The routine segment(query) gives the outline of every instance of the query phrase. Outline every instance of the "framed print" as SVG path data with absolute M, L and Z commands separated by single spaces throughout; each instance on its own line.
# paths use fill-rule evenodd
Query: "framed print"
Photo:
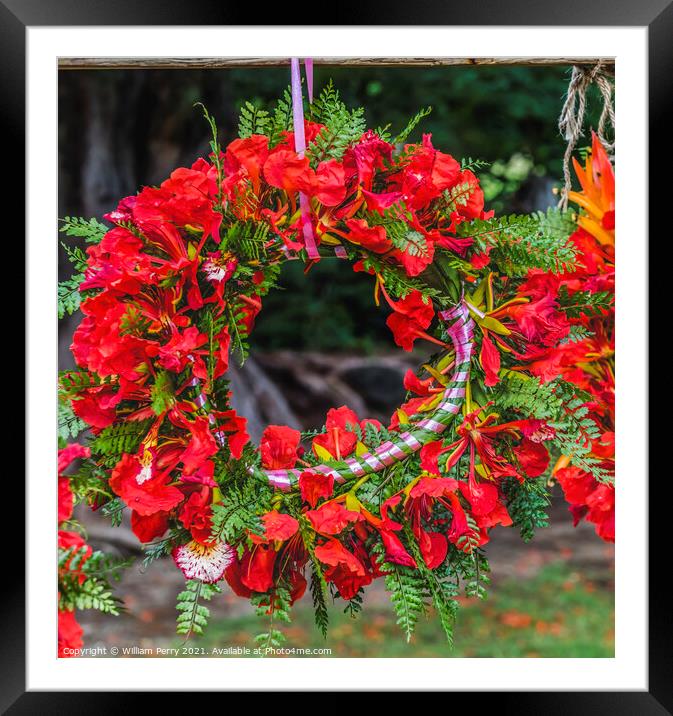
M 245 26 L 225 9 L 211 15 L 204 6 L 117 11 L 1 4 L 8 104 L 7 146 L 20 146 L 25 111 L 27 340 L 26 590 L 8 601 L 6 633 L 17 657 L 5 675 L 8 712 L 93 708 L 107 695 L 116 710 L 137 691 L 285 690 L 404 691 L 443 690 L 510 700 L 529 712 L 617 710 L 660 713 L 671 709 L 669 626 L 646 566 L 665 564 L 658 538 L 647 539 L 663 496 L 648 507 L 647 419 L 648 215 L 661 215 L 661 183 L 647 178 L 648 135 L 650 166 L 665 164 L 670 149 L 661 135 L 670 88 L 670 7 L 568 8 L 562 17 L 512 4 L 477 22 L 464 8 L 453 18 L 438 11 L 411 24 L 373 25 L 363 9 L 352 26 Z

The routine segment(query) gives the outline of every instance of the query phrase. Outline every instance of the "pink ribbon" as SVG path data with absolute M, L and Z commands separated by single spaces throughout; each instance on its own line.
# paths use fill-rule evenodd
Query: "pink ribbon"
M 291 79 L 293 114 L 293 125 L 295 145 L 295 150 L 302 158 L 306 149 L 302 90 L 301 84 L 299 58 L 291 58 Z M 304 241 L 308 257 L 312 259 L 317 259 L 321 256 L 318 251 L 311 221 L 309 199 L 304 193 L 300 191 L 300 208 Z M 307 80 L 310 101 L 312 101 L 313 84 L 312 69 L 312 61 L 306 60 Z

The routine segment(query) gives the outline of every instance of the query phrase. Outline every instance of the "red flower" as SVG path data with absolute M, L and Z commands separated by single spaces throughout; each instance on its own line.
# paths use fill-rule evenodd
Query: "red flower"
M 182 332 L 174 331 L 169 341 L 163 345 L 159 350 L 158 361 L 159 365 L 173 372 L 177 373 L 181 372 L 190 361 L 190 357 L 197 348 L 199 348 L 208 341 L 208 336 L 199 332 L 195 326 L 190 326 Z
M 245 552 L 241 561 L 240 570 L 240 580 L 243 585 L 252 591 L 264 593 L 268 591 L 274 584 L 273 574 L 277 555 L 277 551 L 270 546 L 260 545 L 255 545 L 252 549 Z
M 432 200 L 438 198 L 442 192 L 455 184 L 460 174 L 460 165 L 454 158 L 434 149 L 431 142 L 431 135 L 425 134 L 422 145 L 407 145 L 406 149 L 410 150 L 406 163 L 398 179 L 400 189 L 409 208 L 416 209 L 427 206 Z
M 68 520 L 72 516 L 73 506 L 73 497 L 68 477 L 62 474 L 70 465 L 76 459 L 90 456 L 90 448 L 77 443 L 71 443 L 64 448 L 58 451 L 58 523 Z
M 203 544 L 208 544 L 212 541 L 211 537 L 212 525 L 212 510 L 211 506 L 212 496 L 210 489 L 205 487 L 192 493 L 189 498 L 183 505 L 179 513 L 179 518 L 184 527 L 189 530 L 193 539 Z
M 541 442 L 536 442 L 525 437 L 520 444 L 512 449 L 523 471 L 528 478 L 534 478 L 540 476 L 547 470 L 550 459 L 549 453 Z
M 604 540 L 613 542 L 615 537 L 614 492 L 614 486 L 599 483 L 588 473 L 584 472 L 576 466 L 568 466 L 555 471 L 555 476 L 562 488 L 566 499 L 575 518 L 574 523 L 578 523 L 581 516 L 586 516 L 587 520 L 595 524 L 597 534 Z
M 391 330 L 396 344 L 408 352 L 412 350 L 414 341 L 420 337 L 436 342 L 437 340 L 428 335 L 425 331 L 432 321 L 434 314 L 434 309 L 430 300 L 426 301 L 420 291 L 414 290 L 405 297 L 395 303 L 388 301 L 393 309 L 393 313 L 387 318 L 386 323 Z
M 482 345 L 479 357 L 480 362 L 485 372 L 485 385 L 490 387 L 496 385 L 499 381 L 500 359 L 500 353 L 491 340 L 489 334 L 488 330 L 482 328 Z
M 457 525 L 455 514 L 465 516 L 455 493 L 460 483 L 449 478 L 422 477 L 413 482 L 412 486 L 392 496 L 382 505 L 381 512 L 389 522 L 387 512 L 397 506 L 404 496 L 404 508 L 407 513 L 424 561 L 429 569 L 435 569 L 444 562 L 448 549 L 447 538 L 441 533 L 427 528 L 434 520 L 433 511 L 435 503 L 440 503 L 454 515 L 454 521 Z M 390 529 L 396 529 L 396 523 L 390 521 Z M 406 563 L 412 558 L 409 554 L 405 562 L 398 563 Z
M 73 497 L 68 478 L 59 475 L 58 480 L 58 524 L 67 520 L 72 516 L 73 508 Z
M 83 630 L 76 620 L 74 611 L 66 610 L 59 610 L 58 615 L 58 658 L 68 658 L 78 655 L 73 651 L 79 649 L 83 646 Z
M 355 511 L 349 510 L 340 503 L 332 501 L 326 503 L 316 510 L 309 510 L 304 513 L 316 531 L 323 534 L 334 535 L 341 533 L 346 527 L 362 519 L 361 513 Z
M 82 420 L 94 428 L 102 429 L 109 426 L 115 421 L 117 416 L 116 407 L 122 399 L 121 393 L 114 390 L 112 386 L 104 385 L 87 388 L 73 399 L 71 404 L 74 413 Z
M 356 414 L 344 405 L 337 409 L 330 409 L 327 414 L 325 425 L 326 433 L 316 436 L 313 440 L 313 447 L 318 446 L 326 450 L 333 457 L 339 460 L 353 452 L 357 443 L 357 434 L 349 429 L 360 424 Z
M 217 419 L 218 424 L 215 432 L 220 438 L 226 434 L 227 443 L 233 459 L 240 459 L 242 455 L 243 449 L 250 439 L 247 429 L 247 420 L 244 416 L 239 416 L 234 409 L 226 411 L 213 411 L 212 415 Z
M 386 234 L 385 228 L 382 226 L 369 227 L 367 223 L 364 219 L 350 219 L 345 222 L 350 232 L 344 235 L 348 240 L 363 247 L 364 249 L 378 253 L 385 253 L 391 249 L 392 245 Z
M 584 505 L 597 484 L 593 477 L 576 466 L 570 466 L 559 469 L 555 472 L 555 476 L 563 490 L 565 498 L 568 502 L 574 505 Z
M 393 531 L 383 529 L 379 530 L 385 550 L 385 555 L 386 561 L 395 564 L 417 568 L 417 563 L 408 552 L 397 535 Z
M 228 145 L 225 154 L 225 168 L 230 175 L 242 170 L 251 179 L 254 193 L 259 194 L 260 184 L 260 174 L 269 154 L 268 145 L 268 137 L 261 135 L 252 135 L 247 138 L 235 140 Z
M 166 478 L 161 474 L 143 474 L 143 466 L 137 456 L 129 454 L 124 454 L 112 473 L 109 483 L 112 490 L 123 499 L 126 504 L 141 515 L 145 516 L 160 512 L 169 511 L 178 505 L 184 498 L 180 490 L 166 483 Z
M 570 326 L 568 320 L 563 313 L 558 311 L 556 303 L 553 297 L 548 294 L 539 299 L 528 303 L 512 305 L 506 309 L 506 313 L 514 319 L 523 335 L 529 342 L 544 346 L 554 346 L 569 333 Z
M 157 512 L 150 515 L 142 515 L 135 511 L 131 512 L 131 528 L 135 536 L 143 543 L 148 543 L 164 534 L 169 526 L 167 512 Z
M 203 166 L 197 164 L 197 169 L 177 168 L 159 188 L 147 187 L 140 192 L 130 206 L 133 221 L 145 231 L 158 227 L 162 230 L 169 224 L 182 227 L 189 225 L 202 230 L 204 237 L 210 235 L 215 241 L 219 241 L 217 232 L 223 216 L 213 208 L 213 193 L 216 188 L 208 173 L 203 171 Z
M 328 499 L 333 493 L 334 479 L 332 475 L 325 475 L 321 473 L 317 473 L 306 471 L 300 474 L 298 482 L 302 500 L 314 508 L 320 498 Z
M 610 542 L 614 542 L 615 538 L 615 491 L 613 486 L 605 484 L 601 484 L 587 497 L 587 505 L 589 509 L 587 515 L 587 520 L 595 524 L 596 528 L 596 533 L 604 540 Z
M 59 550 L 67 551 L 72 550 L 71 555 L 59 569 L 64 571 L 70 576 L 75 575 L 80 585 L 86 580 L 86 576 L 82 568 L 93 552 L 92 548 L 86 544 L 82 536 L 76 532 L 64 530 L 59 530 L 57 534 L 57 541 Z M 73 561 L 78 555 L 77 567 L 73 568 Z
M 311 187 L 309 192 L 311 196 L 315 196 L 322 205 L 329 207 L 336 206 L 342 202 L 346 196 L 345 175 L 343 166 L 334 159 L 325 162 L 321 162 L 318 166 L 314 176 L 312 178 Z
M 188 429 L 191 435 L 188 445 L 181 457 L 183 465 L 184 472 L 188 474 L 192 473 L 202 465 L 209 458 L 217 452 L 218 448 L 209 426 L 209 420 L 205 417 L 196 417 L 192 422 L 183 418 L 182 426 Z
M 325 127 L 325 125 L 306 120 L 304 123 L 305 143 L 308 148 Z M 294 131 L 282 131 L 283 140 L 276 146 L 292 149 L 295 149 Z
M 182 473 L 180 477 L 180 481 L 185 484 L 200 485 L 211 487 L 216 487 L 217 485 L 214 479 L 214 464 L 212 460 L 207 460 L 194 472 L 190 474 Z
M 311 187 L 311 177 L 308 157 L 301 157 L 294 150 L 280 148 L 273 151 L 269 156 L 264 165 L 264 176 L 270 185 L 283 190 L 289 195 L 301 191 L 308 192 Z
M 264 430 L 260 443 L 260 450 L 263 468 L 272 470 L 293 468 L 296 464 L 298 457 L 298 450 L 302 434 L 297 430 L 284 426 L 270 425 Z
M 457 186 L 464 185 L 461 200 L 455 202 L 457 205 L 456 210 L 457 214 L 467 219 L 473 219 L 480 218 L 484 208 L 484 195 L 477 178 L 472 171 L 466 169 L 459 174 L 456 183 Z
M 103 292 L 84 301 L 81 307 L 85 317 L 74 333 L 71 349 L 78 365 L 87 369 L 101 377 L 118 376 L 134 381 L 143 376 L 152 357 L 156 355 L 159 347 L 157 343 L 124 332 L 122 323 L 127 319 L 127 304 L 120 302 L 109 293 Z
M 386 162 L 391 163 L 393 146 L 383 140 L 373 131 L 367 130 L 355 145 L 348 149 L 344 157 L 344 163 L 348 168 L 357 172 L 359 184 L 364 190 L 371 190 L 373 179 L 376 170 L 385 168 Z
M 400 201 L 403 197 L 402 192 L 389 192 L 377 194 L 363 189 L 362 194 L 365 199 L 366 208 L 370 211 L 375 211 L 383 214 L 385 210 L 389 208 Z
M 277 548 L 281 542 L 285 542 L 295 535 L 299 528 L 299 524 L 297 520 L 289 515 L 273 510 L 260 517 L 265 529 L 264 538 L 265 543 L 277 543 Z M 262 539 L 255 535 L 250 535 L 253 542 L 261 543 Z
M 315 557 L 327 567 L 325 574 L 326 579 L 334 583 L 343 599 L 351 599 L 357 594 L 361 587 L 365 586 L 372 581 L 372 575 L 368 574 L 363 565 L 357 557 L 346 549 L 338 540 L 331 538 L 326 543 L 315 548 Z
M 228 329 L 225 325 L 218 333 L 213 336 L 213 344 L 218 347 L 213 351 L 215 363 L 209 371 L 201 355 L 193 355 L 194 361 L 192 371 L 194 376 L 205 382 L 219 378 L 228 370 L 230 339 Z M 208 353 L 204 349 L 198 353 Z

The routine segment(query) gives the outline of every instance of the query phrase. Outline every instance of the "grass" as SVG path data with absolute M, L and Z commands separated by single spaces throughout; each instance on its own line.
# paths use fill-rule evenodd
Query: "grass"
M 491 595 L 484 601 L 462 600 L 455 629 L 453 650 L 449 647 L 437 620 L 432 613 L 420 621 L 411 642 L 407 643 L 396 625 L 392 610 L 382 605 L 366 605 L 361 615 L 354 619 L 343 613 L 336 604 L 331 608 L 328 638 L 324 640 L 315 626 L 309 599 L 296 605 L 292 623 L 282 628 L 287 640 L 283 647 L 296 648 L 327 647 L 331 649 L 331 657 L 560 657 L 614 657 L 614 597 L 612 588 L 600 587 L 585 580 L 567 564 L 557 563 L 544 567 L 534 578 L 503 581 L 493 587 Z M 190 647 L 221 648 L 236 646 L 254 647 L 254 635 L 267 630 L 263 619 L 251 615 L 212 621 L 203 637 L 191 637 L 188 643 Z M 184 643 L 176 639 L 174 646 Z

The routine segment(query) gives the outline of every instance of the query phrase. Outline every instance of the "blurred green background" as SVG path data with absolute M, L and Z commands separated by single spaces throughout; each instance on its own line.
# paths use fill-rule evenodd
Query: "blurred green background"
M 61 71 L 59 85 L 60 123 L 60 215 L 99 215 L 110 210 L 121 196 L 134 193 L 143 185 L 160 183 L 178 165 L 188 165 L 207 152 L 208 128 L 194 102 L 203 102 L 217 119 L 223 146 L 235 138 L 239 108 L 246 99 L 263 108 L 280 96 L 290 81 L 287 66 L 217 70 L 109 70 Z M 432 133 L 434 146 L 460 159 L 470 157 L 488 162 L 480 175 L 489 208 L 501 212 L 525 212 L 545 208 L 556 200 L 551 191 L 560 181 L 565 144 L 556 127 L 572 68 L 563 66 L 324 67 L 315 64 L 315 94 L 331 79 L 348 105 L 365 107 L 369 127 L 389 125 L 398 132 L 421 107 L 433 106 L 433 111 L 413 132 L 409 141 L 419 141 L 423 133 Z M 259 349 L 285 348 L 369 352 L 391 343 L 383 311 L 377 310 L 372 301 L 371 280 L 336 260 L 325 260 L 305 277 L 301 265 L 291 261 L 284 267 L 280 282 L 286 290 L 269 295 L 253 336 L 253 346 Z M 594 87 L 589 88 L 586 127 L 596 125 L 601 105 Z
M 309 596 L 296 605 L 293 622 L 286 630 L 288 647 L 330 647 L 334 656 L 611 657 L 614 653 L 613 546 L 602 543 L 586 523 L 575 528 L 563 500 L 556 493 L 550 526 L 527 545 L 509 530 L 498 531 L 487 549 L 495 582 L 486 601 L 469 600 L 460 608 L 453 652 L 447 646 L 437 619 L 421 620 L 410 645 L 405 643 L 379 582 L 371 586 L 365 610 L 356 622 L 342 612 L 338 603 L 331 607 L 331 629 L 326 643 L 313 625 Z M 262 107 L 280 96 L 289 83 L 289 67 L 252 69 L 60 71 L 59 80 L 59 216 L 100 216 L 143 186 L 161 183 L 176 166 L 187 166 L 208 152 L 208 128 L 193 103 L 202 101 L 217 120 L 223 145 L 235 138 L 239 108 L 246 99 Z M 459 158 L 483 159 L 490 164 L 479 173 L 489 207 L 501 212 L 525 212 L 545 208 L 556 201 L 551 188 L 559 185 L 565 144 L 556 127 L 570 76 L 571 67 L 440 66 L 436 67 L 323 67 L 315 65 L 316 93 L 331 77 L 347 103 L 365 107 L 369 126 L 391 125 L 393 131 L 401 129 L 420 108 L 432 105 L 433 111 L 412 134 L 409 141 L 420 141 L 423 132 L 432 133 L 434 146 Z M 323 261 L 305 276 L 299 262 L 287 262 L 281 274 L 282 288 L 266 298 L 252 338 L 256 352 L 283 349 L 338 354 L 337 358 L 395 351 L 382 309 L 374 306 L 371 277 L 353 272 L 347 263 L 334 259 Z M 81 614 L 87 646 L 175 646 L 175 596 L 183 587 L 182 577 L 173 564 L 160 561 L 141 574 L 139 564 L 126 573 L 118 590 L 129 611 L 116 619 L 90 611 Z M 190 646 L 252 646 L 252 637 L 267 625 L 226 588 L 210 605 L 213 615 L 206 637 L 190 639 Z M 83 516 L 94 545 L 127 555 L 138 549 L 131 532 L 98 525 L 93 514 Z M 63 368 L 73 365 L 68 349 L 78 314 L 60 322 L 60 361 Z M 589 91 L 586 128 L 596 125 L 601 104 L 595 92 Z M 67 260 L 60 261 L 60 279 L 72 274 Z M 287 398 L 289 387 L 281 381 L 277 386 Z
M 329 648 L 331 657 L 411 657 L 572 658 L 609 658 L 614 656 L 614 595 L 562 562 L 545 566 L 534 578 L 526 580 L 510 579 L 497 585 L 486 601 L 461 599 L 452 648 L 448 647 L 444 633 L 433 614 L 419 620 L 416 630 L 408 645 L 395 622 L 395 617 L 389 605 L 382 603 L 366 606 L 362 614 L 354 619 L 337 608 L 333 608 L 327 639 L 323 638 L 313 623 L 311 607 L 305 600 L 295 609 L 293 623 L 282 628 L 287 640 L 283 647 L 289 649 Z M 242 646 L 252 647 L 250 635 L 265 629 L 266 623 L 253 615 L 213 621 L 204 636 L 190 638 L 187 646 L 206 649 Z M 173 646 L 178 647 L 185 642 L 175 638 Z

